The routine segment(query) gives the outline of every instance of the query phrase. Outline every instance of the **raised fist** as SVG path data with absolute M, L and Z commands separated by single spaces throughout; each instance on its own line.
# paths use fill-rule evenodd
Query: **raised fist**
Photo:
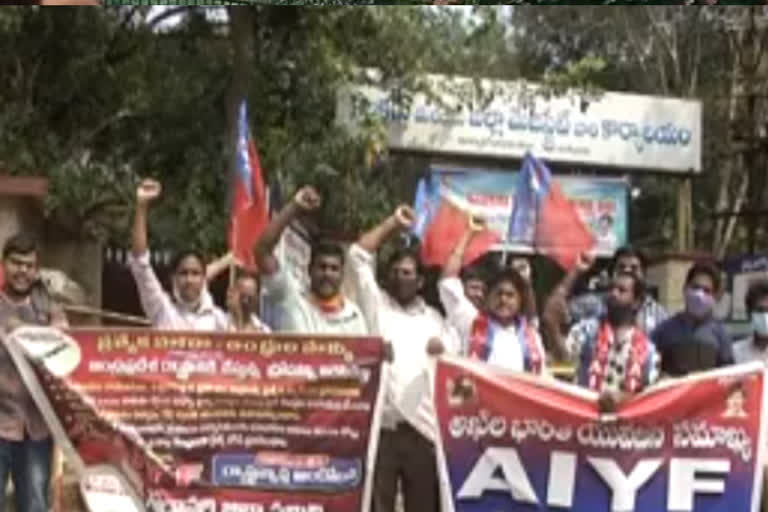
M 398 223 L 402 228 L 411 228 L 414 224 L 416 220 L 416 215 L 414 211 L 410 206 L 406 205 L 399 205 L 394 212 L 394 216 Z
M 136 192 L 137 202 L 141 204 L 147 204 L 159 197 L 162 191 L 162 186 L 158 181 L 150 179 L 143 179 L 139 185 Z
M 319 194 L 315 188 L 311 186 L 304 186 L 296 194 L 294 198 L 295 203 L 302 211 L 307 212 L 315 210 L 320 207 L 322 200 Z
M 469 216 L 468 222 L 470 230 L 474 232 L 480 232 L 484 231 L 488 229 L 487 220 L 483 217 L 475 214 Z
M 576 270 L 581 273 L 586 273 L 591 268 L 595 261 L 595 255 L 590 252 L 583 252 L 578 255 L 575 265 Z
M 445 348 L 441 340 L 437 338 L 431 338 L 427 344 L 426 350 L 428 355 L 433 356 L 438 356 L 444 353 Z

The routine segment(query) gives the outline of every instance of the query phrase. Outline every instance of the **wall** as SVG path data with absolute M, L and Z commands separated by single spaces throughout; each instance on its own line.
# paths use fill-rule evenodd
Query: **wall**
M 0 202 L 0 247 L 2 247 L 7 239 L 17 233 L 22 232 L 31 232 L 39 237 L 42 229 L 42 220 L 40 208 L 34 199 L 4 196 Z

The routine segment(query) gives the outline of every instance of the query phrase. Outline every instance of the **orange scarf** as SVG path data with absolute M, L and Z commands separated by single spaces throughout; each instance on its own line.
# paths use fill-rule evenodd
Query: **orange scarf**
M 328 299 L 322 299 L 312 294 L 311 296 L 313 304 L 322 312 L 325 314 L 332 314 L 340 312 L 344 306 L 344 298 L 342 294 L 338 294 Z

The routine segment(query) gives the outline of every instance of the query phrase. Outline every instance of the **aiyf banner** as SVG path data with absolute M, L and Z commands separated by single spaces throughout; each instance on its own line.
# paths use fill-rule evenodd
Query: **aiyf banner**
M 623 403 L 615 414 L 607 416 L 598 414 L 596 394 L 567 384 L 515 374 L 499 374 L 483 363 L 445 359 L 438 362 L 435 377 L 435 400 L 440 436 L 438 451 L 446 486 L 444 491 L 449 512 L 528 512 L 533 511 L 622 512 L 702 511 L 707 512 L 757 512 L 760 500 L 764 443 L 764 367 L 760 364 L 750 364 L 665 382 Z
M 81 471 L 97 466 L 115 470 L 129 483 L 139 500 L 148 511 L 223 512 L 346 512 L 367 510 L 377 436 L 381 385 L 382 344 L 380 339 L 132 330 L 76 330 L 65 333 L 49 328 L 24 327 L 15 331 L 8 341 L 14 348 L 14 359 L 66 455 L 77 462 L 72 466 Z M 86 485 L 101 500 L 118 481 L 113 473 L 100 473 Z

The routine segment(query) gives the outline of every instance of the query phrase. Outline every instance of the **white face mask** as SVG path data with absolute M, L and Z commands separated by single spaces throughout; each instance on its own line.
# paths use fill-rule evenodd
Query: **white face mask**
M 768 312 L 753 312 L 751 315 L 751 321 L 754 332 L 759 336 L 764 337 L 768 337 Z

